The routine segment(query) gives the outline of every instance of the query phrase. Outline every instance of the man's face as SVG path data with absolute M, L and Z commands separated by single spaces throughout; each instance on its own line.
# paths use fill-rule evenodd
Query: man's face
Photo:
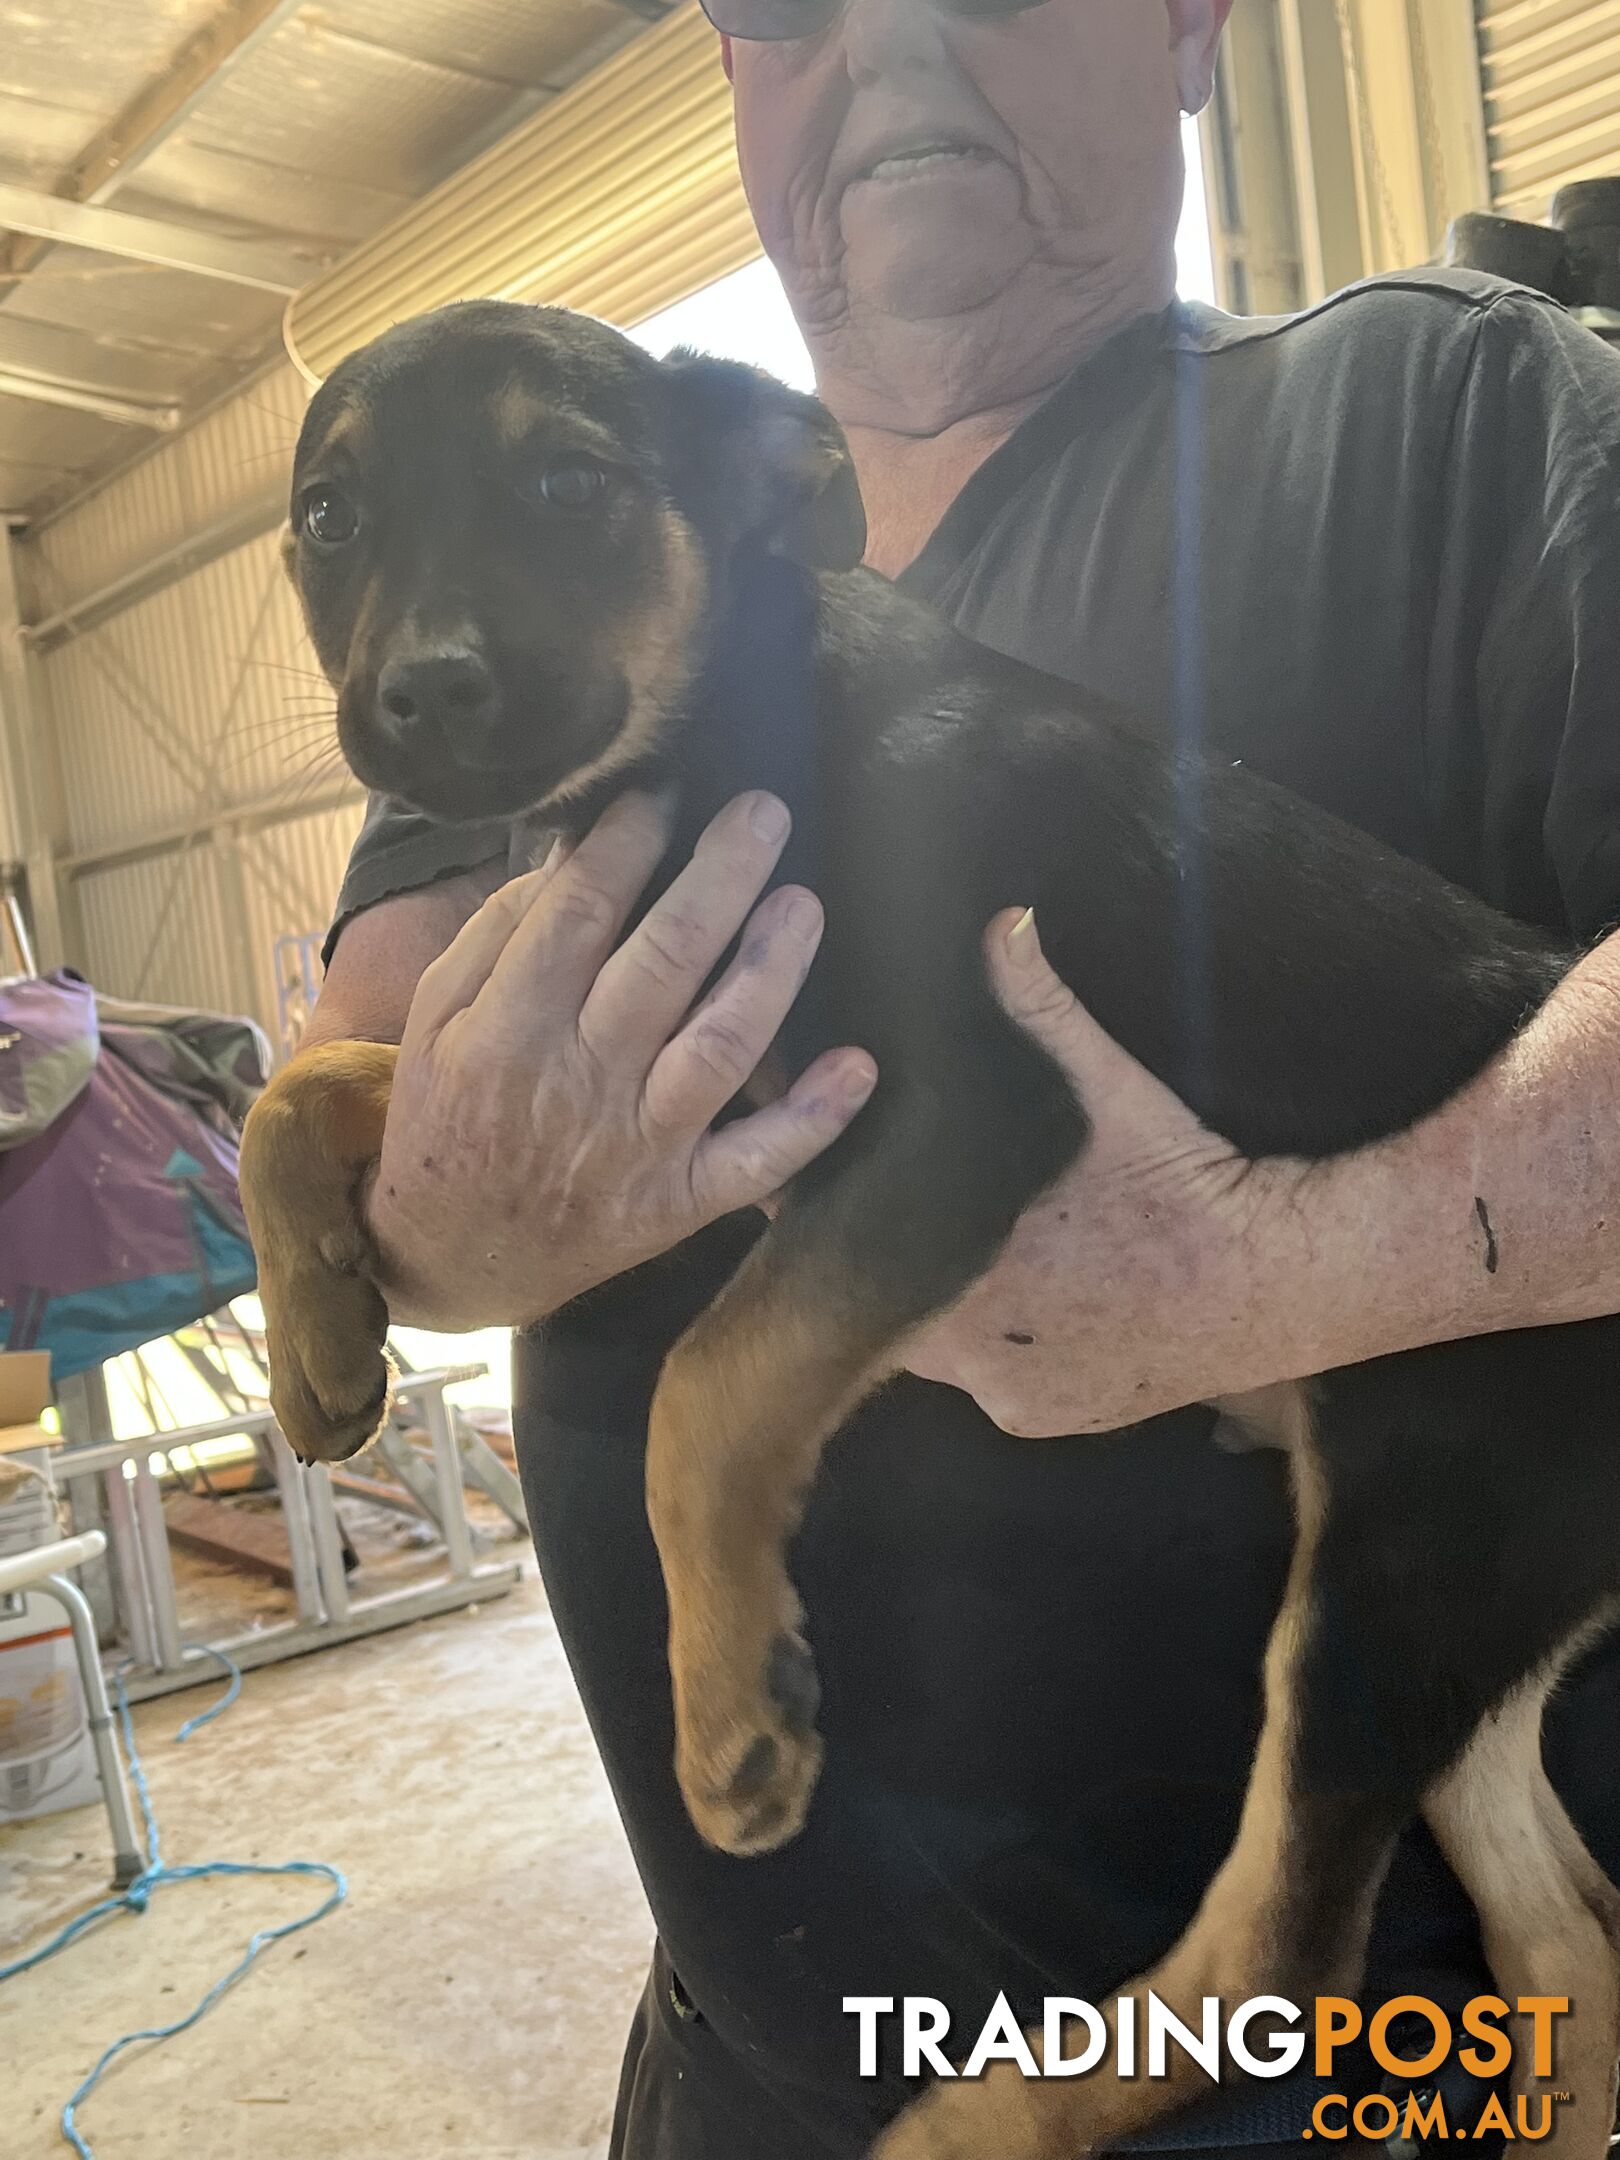
M 903 324 L 989 326 L 1004 353 L 1028 332 L 1051 347 L 1066 293 L 1140 278 L 1144 258 L 1169 264 L 1181 184 L 1178 82 L 1172 58 L 1172 16 L 1190 1 L 1052 0 L 1001 20 L 958 20 L 919 0 L 849 0 L 843 14 L 822 34 L 779 44 L 737 42 L 734 48 L 738 141 L 743 174 L 761 236 L 823 361 L 859 373 L 859 352 Z

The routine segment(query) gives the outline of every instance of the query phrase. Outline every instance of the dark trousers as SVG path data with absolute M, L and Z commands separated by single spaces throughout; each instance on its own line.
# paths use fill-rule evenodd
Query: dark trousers
M 714 2038 L 686 1998 L 660 1946 L 631 2027 L 622 2070 L 608 2160 L 865 2160 L 871 2138 L 816 2124 L 813 2109 L 796 2096 L 769 2093 Z M 1342 2140 L 1198 2147 L 1165 2156 L 1165 2160 L 1390 2160 L 1385 2146 L 1351 2135 Z M 1467 2141 L 1466 2150 L 1476 2160 L 1500 2160 L 1501 2140 Z M 871 2136 L 881 2127 L 881 2110 L 874 2107 Z

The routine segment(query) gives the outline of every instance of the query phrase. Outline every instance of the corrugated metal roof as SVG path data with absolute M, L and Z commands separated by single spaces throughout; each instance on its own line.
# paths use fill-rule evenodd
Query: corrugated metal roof
M 185 364 L 231 354 L 262 337 L 265 325 L 277 321 L 282 305 L 276 298 L 247 288 L 133 261 L 121 261 L 75 247 L 56 245 L 31 272 L 0 313 L 0 322 L 22 319 L 81 333 L 94 345 L 176 355 L 179 365 L 170 379 L 175 390 L 184 392 L 195 370 Z
M 0 9 L 0 33 L 7 118 L 12 106 L 70 113 L 91 123 L 85 134 L 115 113 L 134 88 L 163 72 L 177 46 L 204 21 L 218 0 L 96 0 L 93 7 L 56 4 L 56 0 L 14 0 Z M 16 139 L 8 126 L 0 134 L 9 154 Z
M 370 45 L 337 40 L 301 17 L 249 58 L 206 102 L 184 134 L 187 143 L 253 163 L 264 171 L 273 194 L 276 173 L 317 174 L 340 185 L 360 182 L 407 201 L 441 170 L 460 144 L 478 135 L 509 101 L 509 89 Z M 146 184 L 162 195 L 164 152 L 146 166 Z
M 0 0 L 0 181 L 46 193 L 72 193 L 70 169 L 116 120 L 184 65 L 189 41 L 240 24 L 251 34 L 148 155 L 137 154 L 98 197 L 114 208 L 299 252 L 314 271 L 381 228 L 489 143 L 646 26 L 635 0 L 309 0 Z M 0 230 L 0 509 L 41 514 L 141 447 L 142 432 L 94 413 L 4 394 L 7 368 L 62 375 L 58 357 L 82 351 L 95 382 L 116 397 L 125 381 L 148 403 L 155 375 L 166 403 L 197 406 L 254 365 L 273 343 L 282 303 L 276 295 L 64 244 L 48 246 L 12 283 Z
M 625 11 L 612 0 L 556 0 L 548 7 L 514 6 L 511 0 L 465 0 L 450 8 L 440 0 L 330 0 L 330 4 L 310 12 L 311 23 L 327 27 L 335 37 L 363 39 L 413 57 L 514 86 L 563 88 L 573 79 L 580 58 L 610 36 L 617 43 Z

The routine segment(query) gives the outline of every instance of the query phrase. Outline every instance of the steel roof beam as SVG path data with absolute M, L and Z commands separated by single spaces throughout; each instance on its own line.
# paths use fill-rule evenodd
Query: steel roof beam
M 298 12 L 305 0 L 229 0 L 181 46 L 167 70 L 144 88 L 96 134 L 70 166 L 54 192 L 71 201 L 93 206 L 105 204 L 180 128 L 209 93 L 252 52 Z M 0 246 L 0 284 L 24 277 L 51 245 L 49 237 L 15 235 Z
M 13 370 L 0 361 L 0 395 L 86 412 L 120 425 L 142 427 L 170 433 L 180 425 L 181 411 L 178 406 L 147 406 L 52 377 Z
M 86 205 L 0 181 L 0 228 L 155 266 L 173 269 L 287 296 L 309 281 L 319 264 L 266 244 L 243 242 L 164 219 Z
M 0 393 L 95 414 L 121 424 L 170 430 L 179 424 L 180 409 L 159 373 L 140 354 L 112 352 L 79 335 L 4 312 L 0 314 Z

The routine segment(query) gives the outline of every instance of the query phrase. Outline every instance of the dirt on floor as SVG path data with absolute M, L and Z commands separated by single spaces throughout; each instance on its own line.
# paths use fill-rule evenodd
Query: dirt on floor
M 532 1564 L 516 1593 L 488 1605 L 250 1673 L 238 1704 L 178 1748 L 171 1735 L 208 1697 L 201 1689 L 140 1705 L 135 1718 L 168 1861 L 322 1859 L 348 1875 L 349 1900 L 318 1927 L 272 1947 L 250 1975 L 190 2034 L 123 2058 L 84 2109 L 80 2127 L 101 2160 L 591 2160 L 604 2155 L 622 2039 L 645 1973 L 651 1924 Z M 119 1916 L 55 1960 L 0 1990 L 0 2150 L 7 2160 L 56 2160 L 61 2104 L 113 2037 L 180 2016 L 235 1962 L 255 1929 L 289 1920 L 319 1901 L 323 1885 L 296 1879 L 188 1882 L 159 1889 L 143 1917 Z M 32 1947 L 106 1891 L 106 1817 L 83 1808 L 0 1832 L 0 1963 Z

